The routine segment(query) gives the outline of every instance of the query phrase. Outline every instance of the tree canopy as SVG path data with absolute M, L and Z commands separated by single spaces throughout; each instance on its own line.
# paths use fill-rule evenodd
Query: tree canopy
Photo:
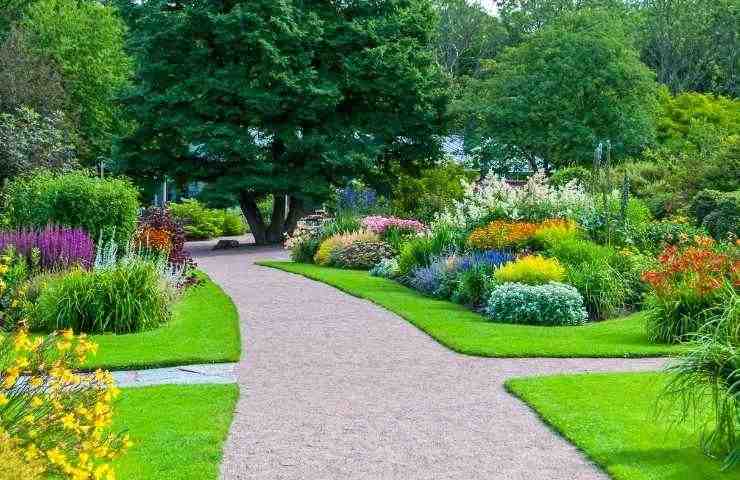
M 124 51 L 124 38 L 125 26 L 116 8 L 91 0 L 7 0 L 23 6 L 23 11 L 17 15 L 19 28 L 26 32 L 30 48 L 39 56 L 51 59 L 59 70 L 69 99 L 66 115 L 77 124 L 80 141 L 78 151 L 87 163 L 93 163 L 101 157 L 108 156 L 114 136 L 123 133 L 125 124 L 115 102 L 115 97 L 130 77 L 132 64 L 130 59 Z
M 490 76 L 477 84 L 462 102 L 462 108 L 477 119 L 481 137 L 490 138 L 513 157 L 526 158 L 534 170 L 543 164 L 546 169 L 591 162 L 595 145 L 601 141 L 611 141 L 617 155 L 636 153 L 653 141 L 652 117 L 656 106 L 657 85 L 652 72 L 641 62 L 624 28 L 606 12 L 586 9 L 560 17 L 493 61 L 490 66 Z
M 435 135 L 443 132 L 447 99 L 447 85 L 432 55 L 431 42 L 437 18 L 429 0 L 341 1 L 236 0 L 213 2 L 156 0 L 126 7 L 132 25 L 131 47 L 140 60 L 136 85 L 124 100 L 138 127 L 121 145 L 122 167 L 129 172 L 149 176 L 168 175 L 176 179 L 199 179 L 208 182 L 209 189 L 238 199 L 258 243 L 280 241 L 309 203 L 327 198 L 332 186 L 345 183 L 351 177 L 378 176 L 394 167 L 428 163 L 440 153 Z M 271 224 L 266 226 L 256 202 L 269 194 L 275 198 Z

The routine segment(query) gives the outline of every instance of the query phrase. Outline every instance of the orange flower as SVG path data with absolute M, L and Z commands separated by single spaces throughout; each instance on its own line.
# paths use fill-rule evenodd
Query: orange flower
M 139 248 L 149 248 L 165 252 L 169 252 L 172 247 L 172 234 L 166 230 L 146 227 L 139 229 L 136 235 L 136 243 Z

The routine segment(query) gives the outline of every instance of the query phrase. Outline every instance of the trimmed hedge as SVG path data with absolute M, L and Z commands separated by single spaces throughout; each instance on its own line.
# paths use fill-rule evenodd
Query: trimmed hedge
M 30 174 L 16 178 L 9 183 L 6 189 L 7 208 L 6 220 L 13 228 L 34 228 L 41 229 L 50 224 L 84 229 L 96 242 L 101 235 L 108 237 L 113 234 L 117 243 L 124 245 L 128 243 L 136 228 L 139 205 L 137 188 L 128 180 L 117 178 L 99 178 L 86 171 L 77 171 L 66 173 L 55 173 L 45 170 L 40 170 Z

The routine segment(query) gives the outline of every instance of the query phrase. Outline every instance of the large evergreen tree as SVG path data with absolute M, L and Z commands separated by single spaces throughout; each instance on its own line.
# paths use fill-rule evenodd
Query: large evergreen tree
M 408 163 L 429 161 L 439 155 L 434 135 L 441 131 L 448 91 L 429 47 L 437 20 L 429 0 L 248 0 L 152 0 L 140 6 L 129 4 L 127 9 L 132 27 L 132 48 L 140 60 L 136 87 L 125 100 L 139 127 L 121 145 L 122 166 L 131 173 L 151 176 L 166 175 L 181 181 L 195 179 L 206 181 L 210 190 L 230 196 L 241 205 L 257 243 L 279 242 L 309 204 L 326 198 L 332 187 L 354 176 L 375 176 Z M 275 198 L 269 226 L 260 213 L 256 202 L 269 195 Z

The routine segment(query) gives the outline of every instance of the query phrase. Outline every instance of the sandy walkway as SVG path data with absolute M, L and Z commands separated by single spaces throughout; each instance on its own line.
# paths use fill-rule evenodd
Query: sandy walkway
M 449 351 L 402 319 L 366 301 L 351 297 L 323 284 L 277 270 L 256 266 L 254 260 L 285 257 L 281 250 L 260 248 L 210 252 L 206 243 L 191 245 L 199 264 L 233 297 L 241 315 L 244 355 L 235 373 L 242 392 L 225 451 L 222 473 L 224 479 L 307 480 L 344 479 L 400 480 L 439 479 L 475 480 L 480 479 L 571 480 L 608 478 L 570 445 L 546 427 L 527 407 L 504 391 L 503 382 L 510 377 L 567 372 L 657 369 L 663 360 L 581 359 L 485 359 L 462 356 Z

